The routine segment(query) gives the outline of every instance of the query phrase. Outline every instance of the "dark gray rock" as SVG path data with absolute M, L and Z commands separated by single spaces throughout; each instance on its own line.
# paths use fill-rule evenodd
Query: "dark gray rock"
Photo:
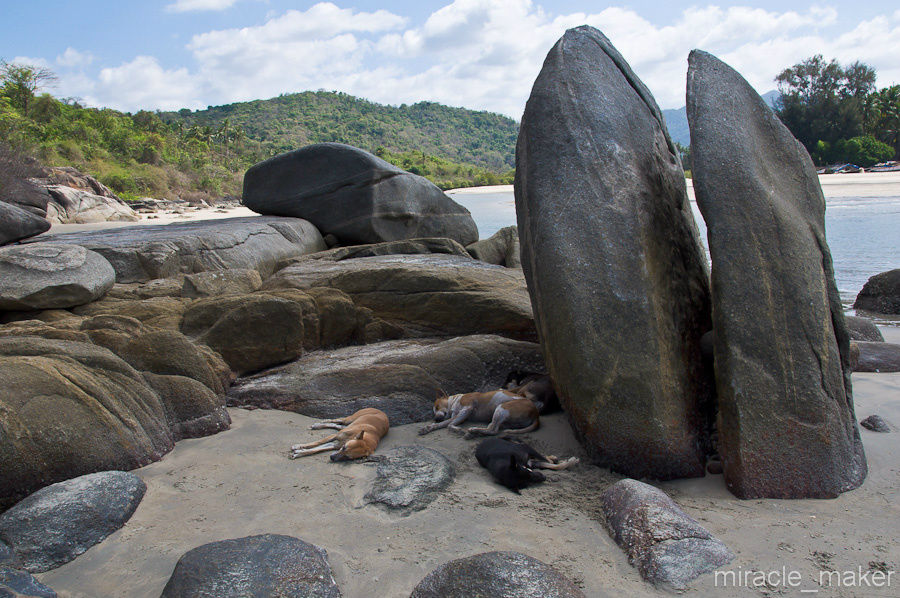
M 0 201 L 0 246 L 34 236 L 49 230 L 50 224 L 47 220 L 7 202 Z
M 874 342 L 858 341 L 854 343 L 859 349 L 859 357 L 858 362 L 855 366 L 853 371 L 860 372 L 887 373 L 900 371 L 900 344 L 896 344 L 883 342 Z
M 691 129 L 694 189 L 707 226 L 712 263 L 713 321 L 716 333 L 714 350 L 719 413 L 719 445 L 727 486 L 738 498 L 830 498 L 861 485 L 868 469 L 854 414 L 850 376 L 849 340 L 825 234 L 825 203 L 810 156 L 755 91 L 738 73 L 708 53 L 693 51 L 689 59 L 687 109 Z
M 313 259 L 335 261 L 341 261 L 349 259 L 387 255 L 445 254 L 469 257 L 468 251 L 456 241 L 446 238 L 418 238 L 397 241 L 342 247 L 338 247 L 299 258 L 293 261 L 297 262 Z
M 900 314 L 900 269 L 895 269 L 875 275 L 869 278 L 855 300 L 853 307 L 857 309 L 886 314 Z
M 12 547 L 25 570 L 32 573 L 47 571 L 69 562 L 123 526 L 135 511 L 146 490 L 144 482 L 134 474 L 120 471 L 109 471 L 90 474 L 48 486 L 27 497 L 0 515 L 0 537 Z
M 325 550 L 296 538 L 283 535 L 267 534 L 215 542 L 203 545 L 189 551 L 180 558 L 171 577 L 163 590 L 161 598 L 244 598 L 248 597 L 319 598 L 339 598 L 341 594 L 335 583 Z
M 610 533 L 619 546 L 627 553 L 632 564 L 637 567 L 643 578 L 654 584 L 682 591 L 690 581 L 731 561 L 734 557 L 730 550 L 697 522 L 682 511 L 678 505 L 662 491 L 650 485 L 631 479 L 623 479 L 607 489 L 600 498 Z
M 357 305 L 371 310 L 375 316 L 403 329 L 405 336 L 418 337 L 493 333 L 525 340 L 536 340 L 532 311 L 524 276 L 519 271 L 488 264 L 463 256 L 430 254 L 426 255 L 387 255 L 349 259 L 338 261 L 311 259 L 300 260 L 278 272 L 262 285 L 265 290 L 292 288 L 305 290 L 317 287 L 332 287 L 347 293 Z
M 525 554 L 514 552 L 489 552 L 455 560 L 440 566 L 423 579 L 414 589 L 410 598 L 470 598 L 479 597 L 502 598 L 585 598 L 584 594 L 568 579 L 552 567 Z
M 493 335 L 474 335 L 449 339 L 424 339 L 389 341 L 328 351 L 312 351 L 295 362 L 240 379 L 229 390 L 227 399 L 230 406 L 253 406 L 291 411 L 318 418 L 343 417 L 365 407 L 375 407 L 385 412 L 393 425 L 430 420 L 433 416 L 432 406 L 438 389 L 451 394 L 500 388 L 512 371 L 542 372 L 544 368 L 539 346 L 533 343 L 513 340 Z
M 19 565 L 18 560 L 11 548 L 6 544 L 0 540 L 0 567 L 8 567 L 17 568 Z
M 874 432 L 885 433 L 890 433 L 892 429 L 889 423 L 879 415 L 873 414 L 861 421 L 860 425 L 865 428 Z
M 432 449 L 417 445 L 398 447 L 372 458 L 378 461 L 376 478 L 371 489 L 363 498 L 369 503 L 378 503 L 390 510 L 398 511 L 405 515 L 424 509 L 452 482 L 455 474 L 453 464 L 442 454 Z
M 115 273 L 108 261 L 98 254 L 80 247 L 62 244 L 43 243 L 0 247 L 0 310 L 21 311 L 75 307 L 96 300 L 112 287 L 115 281 Z
M 852 316 L 845 316 L 845 321 L 851 341 L 885 342 L 883 336 L 878 328 L 873 321 L 867 318 Z
M 261 214 L 299 217 L 310 221 L 325 234 L 333 234 L 344 244 L 375 243 L 420 237 L 448 237 L 466 246 L 478 239 L 477 228 L 468 210 L 456 203 L 425 178 L 406 172 L 361 149 L 339 143 L 320 143 L 276 156 L 253 166 L 245 173 L 242 202 L 248 207 Z
M 711 328 L 705 261 L 688 202 L 682 168 L 653 97 L 605 36 L 595 29 L 585 26 L 567 31 L 548 54 L 527 103 L 518 138 L 515 194 L 523 267 L 548 368 L 571 420 L 595 462 L 635 477 L 674 478 L 704 475 L 703 432 L 711 415 L 711 373 L 704 368 L 699 338 Z
M 489 263 L 512 268 L 521 268 L 520 245 L 518 231 L 516 226 L 510 226 L 501 229 L 489 238 L 481 240 L 466 247 L 467 251 L 476 259 Z
M 133 226 L 85 232 L 43 236 L 38 240 L 64 244 L 80 245 L 97 252 L 107 258 L 115 270 L 117 283 L 127 283 L 172 277 L 179 274 L 232 269 L 255 269 L 264 277 L 271 275 L 278 263 L 289 258 L 326 249 L 319 231 L 309 222 L 297 218 L 255 217 L 244 217 L 179 223 L 161 226 Z
M 41 583 L 31 575 L 23 571 L 13 569 L 0 565 L 0 598 L 23 598 L 27 597 L 46 598 L 57 598 L 57 593 L 47 586 Z

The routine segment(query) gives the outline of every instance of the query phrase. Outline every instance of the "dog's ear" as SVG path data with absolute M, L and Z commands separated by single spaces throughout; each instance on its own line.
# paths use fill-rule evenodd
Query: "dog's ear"
M 514 454 L 510 454 L 510 466 L 511 470 L 515 470 L 518 466 L 518 463 Z
M 364 436 L 365 432 L 366 431 L 360 431 L 358 435 L 355 438 L 355 440 L 362 440 Z
M 437 388 L 435 392 L 436 392 L 436 397 L 434 398 L 438 399 L 449 396 L 440 388 Z

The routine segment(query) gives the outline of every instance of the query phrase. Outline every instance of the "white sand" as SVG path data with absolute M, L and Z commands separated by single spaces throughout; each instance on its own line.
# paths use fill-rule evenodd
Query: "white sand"
M 83 224 L 53 224 L 47 234 L 55 234 L 117 228 L 139 225 L 164 225 L 173 223 L 200 220 L 209 220 L 260 215 L 243 206 L 224 208 L 211 207 L 203 208 L 186 208 L 182 214 L 171 210 L 164 210 L 150 214 L 139 214 L 141 220 L 133 222 L 102 222 Z
M 473 458 L 475 444 L 442 430 L 419 438 L 416 424 L 393 428 L 378 450 L 418 443 L 440 451 L 457 464 L 457 480 L 426 510 L 402 518 L 361 502 L 375 471 L 373 464 L 331 464 L 325 454 L 292 461 L 287 458 L 289 444 L 321 436 L 326 431 L 309 431 L 310 418 L 285 412 L 232 410 L 233 429 L 208 438 L 181 441 L 162 461 L 136 471 L 149 485 L 145 498 L 126 526 L 66 566 L 37 576 L 66 597 L 158 597 L 180 555 L 205 542 L 263 533 L 290 534 L 325 548 L 345 598 L 407 597 L 416 583 L 436 566 L 455 558 L 492 550 L 517 550 L 552 564 L 582 586 L 587 596 L 667 596 L 643 582 L 603 527 L 598 494 L 619 477 L 587 463 L 565 472 L 548 472 L 551 481 L 514 494 L 493 483 Z M 798 570 L 802 576 L 802 588 L 817 589 L 818 570 L 829 567 L 839 571 L 867 569 L 870 562 L 885 563 L 894 571 L 900 563 L 900 431 L 886 435 L 861 430 L 871 472 L 863 486 L 834 500 L 739 500 L 727 493 L 720 475 L 659 485 L 734 551 L 738 557 L 725 570 Z M 858 419 L 875 412 L 900 425 L 900 373 L 853 375 Z M 562 414 L 545 417 L 542 428 L 526 438 L 540 450 L 562 456 L 584 456 Z M 799 596 L 799 592 L 716 587 L 711 573 L 694 582 L 688 596 Z M 822 589 L 817 596 L 900 597 L 900 580 L 895 573 L 893 588 Z M 889 341 L 900 342 L 900 327 L 884 330 Z

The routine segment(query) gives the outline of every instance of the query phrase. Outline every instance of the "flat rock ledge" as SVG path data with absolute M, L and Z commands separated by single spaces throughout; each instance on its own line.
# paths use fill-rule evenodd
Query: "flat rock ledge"
M 435 569 L 418 584 L 411 594 L 411 598 L 467 598 L 480 597 L 503 598 L 585 598 L 584 594 L 568 579 L 551 566 L 522 553 L 497 551 L 484 553 L 451 561 Z
M 171 577 L 163 590 L 161 598 L 233 598 L 277 596 L 283 598 L 338 598 L 342 595 L 334 580 L 325 550 L 296 538 L 283 535 L 265 534 L 209 543 L 190 550 L 180 558 Z
M 380 504 L 393 511 L 398 511 L 404 515 L 424 509 L 454 480 L 455 472 L 452 462 L 439 452 L 419 445 L 397 447 L 375 458 L 378 462 L 376 477 L 371 490 L 365 495 L 364 500 L 369 503 Z
M 144 482 L 134 474 L 120 471 L 108 471 L 90 474 L 48 486 L 30 495 L 0 515 L 0 539 L 11 546 L 23 569 L 31 573 L 43 572 L 60 566 L 72 560 L 123 526 L 135 511 L 146 490 Z
M 682 511 L 680 507 L 662 491 L 650 485 L 631 479 L 623 479 L 605 491 L 601 499 L 611 536 L 627 554 L 644 579 L 656 585 L 676 590 L 684 590 L 688 583 L 700 576 L 730 562 L 735 557 L 731 551 L 697 522 Z
M 856 341 L 854 344 L 858 347 L 859 353 L 858 361 L 853 369 L 856 372 L 883 373 L 900 372 L 900 344 L 881 342 Z

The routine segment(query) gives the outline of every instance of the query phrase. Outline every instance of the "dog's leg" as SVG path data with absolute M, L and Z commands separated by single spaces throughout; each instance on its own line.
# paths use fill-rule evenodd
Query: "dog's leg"
M 557 463 L 529 459 L 528 466 L 532 468 L 554 470 L 561 470 L 566 469 L 579 463 L 579 459 L 573 456 L 573 457 Z
M 468 437 L 475 435 L 497 435 L 499 432 L 502 425 L 509 417 L 509 411 L 504 408 L 501 404 L 494 411 L 491 422 L 488 427 L 473 427 L 468 429 L 466 435 Z
M 339 447 L 339 442 L 331 442 L 314 448 L 304 449 L 292 449 L 291 459 L 295 459 L 301 457 L 328 451 Z
M 307 449 L 319 446 L 326 443 L 338 440 L 340 436 L 340 433 L 337 433 L 313 442 L 302 444 L 296 444 L 291 447 L 291 450 L 298 450 Z
M 343 429 L 346 425 L 340 423 L 327 421 L 325 422 L 321 422 L 311 425 L 310 429 L 314 430 L 323 429 L 334 429 L 339 430 Z
M 429 424 L 419 430 L 419 435 L 424 435 L 436 430 L 448 427 L 454 427 L 466 420 L 474 409 L 471 405 L 463 408 L 458 414 L 441 422 Z

